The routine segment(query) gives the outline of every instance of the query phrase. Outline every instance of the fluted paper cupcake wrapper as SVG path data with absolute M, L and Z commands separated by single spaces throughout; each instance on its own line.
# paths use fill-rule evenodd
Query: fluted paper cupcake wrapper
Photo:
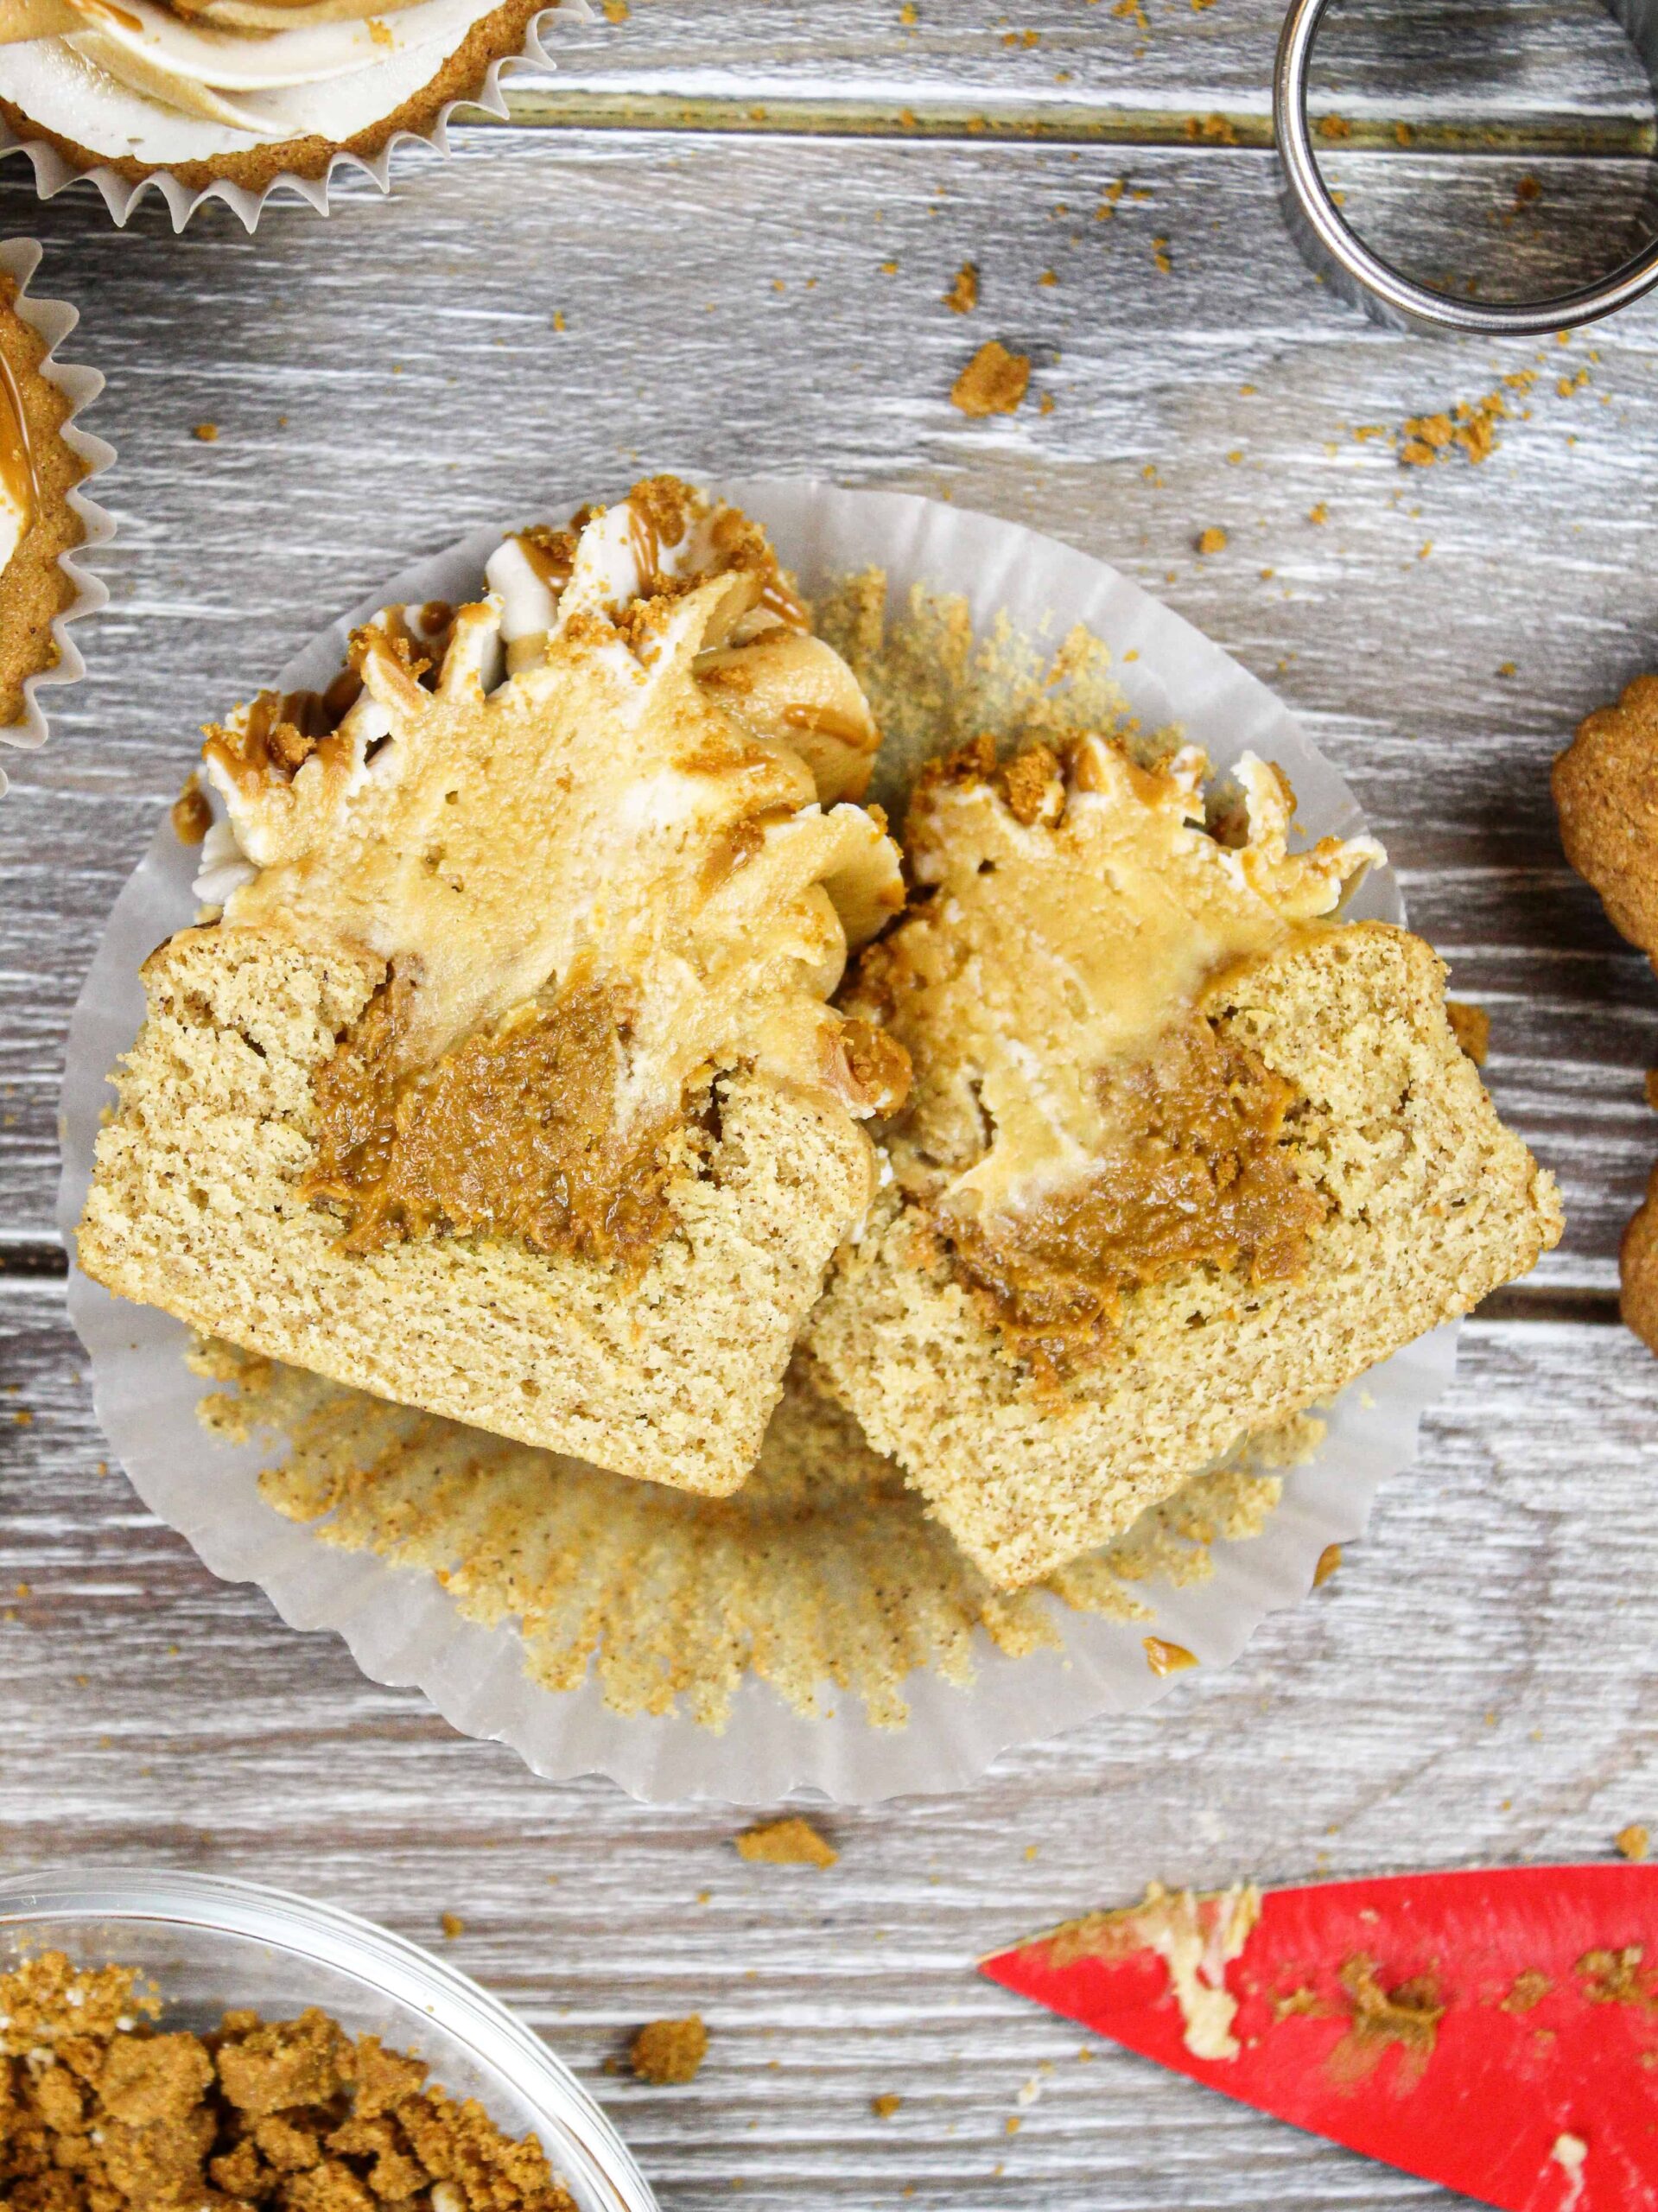
M 588 0 L 557 0 L 531 21 L 520 49 L 493 62 L 476 93 L 445 103 L 425 130 L 399 130 L 372 158 L 340 149 L 319 178 L 281 171 L 257 191 L 224 176 L 200 186 L 189 184 L 164 164 L 135 181 L 109 162 L 82 165 L 70 159 L 54 142 L 19 133 L 0 118 L 0 155 L 24 153 L 32 165 L 38 196 L 48 200 L 83 177 L 94 184 L 117 225 L 124 226 L 145 195 L 154 190 L 164 199 L 177 233 L 209 200 L 222 200 L 251 233 L 271 200 L 298 198 L 325 216 L 343 179 L 365 175 L 383 194 L 391 191 L 392 162 L 404 148 L 422 144 L 446 158 L 449 153 L 448 125 L 460 110 L 479 110 L 499 122 L 510 119 L 505 88 L 510 77 L 521 72 L 548 73 L 557 66 L 542 41 L 547 26 L 560 20 L 587 24 L 594 19 Z
M 70 625 L 107 604 L 108 591 L 101 581 L 84 566 L 85 555 L 114 537 L 114 520 L 88 493 L 87 484 L 115 460 L 114 448 L 78 426 L 77 418 L 103 390 L 105 379 L 97 370 L 58 360 L 55 350 L 78 325 L 79 311 L 67 304 L 29 295 L 28 286 L 42 258 L 41 245 L 31 239 L 15 238 L 0 243 L 0 269 L 16 283 L 16 312 L 41 338 L 48 349 L 40 372 L 68 398 L 71 412 L 60 433 L 66 445 L 86 463 L 86 472 L 67 501 L 83 524 L 82 542 L 60 557 L 58 564 L 74 588 L 74 598 L 52 622 L 52 633 L 58 650 L 57 663 L 30 676 L 23 684 L 24 719 L 0 730 L 0 745 L 34 750 L 46 741 L 48 721 L 38 693 L 73 683 L 84 674 L 84 661 L 68 633 Z M 0 793 L 6 788 L 3 771 L 0 769 Z
M 517 1630 L 469 1624 L 433 1577 L 327 1546 L 263 1503 L 256 1483 L 273 1449 L 210 1438 L 196 1417 L 203 1385 L 185 1366 L 186 1329 L 163 1313 L 118 1300 L 72 1269 L 69 1309 L 89 1353 L 98 1418 L 140 1495 L 221 1577 L 257 1582 L 292 1626 L 336 1631 L 373 1680 L 416 1687 L 462 1732 L 505 1743 L 548 1778 L 602 1772 L 642 1799 L 772 1802 L 799 1788 L 844 1803 L 963 1787 L 1003 1751 L 1106 1714 L 1138 1713 L 1176 1686 L 1148 1667 L 1147 1631 L 1189 1650 L 1206 1674 L 1231 1664 L 1262 1618 L 1305 1598 L 1325 1550 L 1362 1532 L 1379 1484 L 1414 1460 L 1420 1419 L 1454 1373 L 1457 1327 L 1439 1329 L 1365 1375 L 1328 1408 L 1326 1433 L 1309 1459 L 1285 1472 L 1281 1503 L 1253 1540 L 1214 1543 L 1212 1579 L 1182 1589 L 1158 1580 L 1135 1587 L 1155 1617 L 1130 1623 L 1054 1607 L 1064 1648 L 1009 1657 L 979 1630 L 976 1677 L 964 1688 L 918 1671 L 904 1682 L 912 1717 L 901 1731 L 874 1727 L 846 1691 L 826 1695 L 824 1718 L 803 1716 L 759 1679 L 745 1678 L 721 1735 L 683 1715 L 626 1716 L 607 1707 L 594 1673 L 574 1691 L 550 1692 L 525 1678 Z M 872 565 L 886 569 L 896 606 L 913 582 L 966 597 L 981 635 L 1000 616 L 1051 650 L 1079 623 L 1112 648 L 1117 679 L 1145 728 L 1178 723 L 1222 771 L 1250 749 L 1282 766 L 1296 789 L 1307 834 L 1353 836 L 1365 826 L 1352 793 L 1272 693 L 1209 640 L 1107 564 L 1013 525 L 918 498 L 764 478 L 715 486 L 764 523 L 810 594 Z M 64 1092 L 65 1163 L 59 1216 L 69 1249 L 89 1181 L 107 1070 L 134 1038 L 143 1012 L 137 967 L 155 944 L 191 918 L 193 859 L 164 829 L 118 900 L 73 1019 Z M 406 571 L 319 639 L 274 680 L 283 690 L 321 685 L 339 665 L 350 627 L 385 603 L 476 596 L 484 558 L 501 533 L 491 529 Z M 1403 905 L 1390 871 L 1376 871 L 1360 887 L 1350 912 L 1402 921 Z M 549 497 L 540 513 L 556 517 L 576 501 Z

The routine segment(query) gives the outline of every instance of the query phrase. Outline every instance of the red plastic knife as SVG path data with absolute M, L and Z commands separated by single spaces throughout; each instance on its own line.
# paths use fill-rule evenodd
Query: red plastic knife
M 1248 1888 L 1200 1895 L 1151 1889 L 1142 1905 L 1086 1916 L 983 1962 L 987 1976 L 1170 2068 L 1306 2130 L 1507 2212 L 1658 2212 L 1658 1866 L 1621 1864 L 1439 1872 L 1259 1892 Z

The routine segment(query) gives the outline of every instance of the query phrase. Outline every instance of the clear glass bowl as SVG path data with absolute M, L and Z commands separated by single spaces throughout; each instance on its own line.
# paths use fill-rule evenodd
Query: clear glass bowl
M 434 2079 L 456 2095 L 475 2096 L 499 2126 L 515 2137 L 533 2131 L 582 2212 L 657 2212 L 655 2197 L 607 2120 L 569 2071 L 529 2027 L 471 1980 L 392 1933 L 342 1910 L 237 1880 L 185 1872 L 90 1868 L 24 1875 L 0 1880 L 0 1972 L 13 1967 L 26 1951 L 60 1948 L 79 1964 L 119 1963 L 138 1967 L 156 1981 L 165 2004 L 164 2024 L 204 2029 L 231 2006 L 251 2006 L 270 2016 L 290 2016 L 309 2005 L 322 2007 L 355 2033 L 371 2032 L 428 2062 Z

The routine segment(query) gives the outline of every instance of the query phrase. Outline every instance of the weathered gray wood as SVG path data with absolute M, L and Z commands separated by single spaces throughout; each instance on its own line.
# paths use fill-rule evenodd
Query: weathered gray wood
M 1605 1289 L 1619 1231 L 1658 1147 L 1640 1076 L 1658 1053 L 1658 986 L 1561 864 L 1547 789 L 1547 764 L 1581 715 L 1649 661 L 1658 639 L 1642 561 L 1655 517 L 1658 307 L 1645 305 L 1572 347 L 1455 348 L 1375 332 L 1314 285 L 1280 232 L 1267 157 L 1229 149 L 1095 150 L 477 130 L 451 163 L 411 162 L 391 203 L 269 219 L 252 242 L 214 212 L 176 243 L 153 211 L 121 236 L 72 197 L 38 211 L 13 181 L 9 219 L 44 231 L 47 286 L 77 295 L 86 314 L 77 346 L 111 377 L 100 425 L 122 448 L 109 487 L 124 532 L 107 563 L 116 602 L 87 638 L 90 664 L 45 753 L 17 760 L 0 817 L 0 1220 L 14 1242 L 50 1233 L 55 1082 L 67 1014 L 107 906 L 188 765 L 197 725 L 265 678 L 303 636 L 410 556 L 544 491 L 549 506 L 624 485 L 638 467 L 804 469 L 931 491 L 1032 523 L 1119 561 L 1280 686 L 1353 779 L 1405 871 L 1414 913 L 1495 1016 L 1494 1090 L 1566 1184 L 1572 1231 L 1538 1281 Z M 1386 208 L 1430 202 L 1452 237 L 1537 173 L 1547 200 L 1602 183 L 1607 163 L 1493 164 L 1346 153 L 1342 175 Z M 1391 438 L 1354 435 L 1500 388 L 1502 372 L 1535 374 L 1484 464 L 1402 467 Z M 994 334 L 1034 359 L 1032 397 L 1014 421 L 969 423 L 947 404 L 950 381 L 977 343 Z M 981 268 L 982 306 L 962 319 L 939 296 L 963 258 Z M 1095 219 L 1105 186 L 1133 180 L 1109 222 Z M 1199 531 L 1226 529 L 1223 553 L 1197 556 Z M 1546 253 L 1517 223 L 1516 251 Z
M 1221 111 L 1241 130 L 1261 125 L 1270 112 L 1270 65 L 1283 10 L 1278 0 L 1149 0 L 1137 11 L 1100 0 L 1049 0 L 1022 10 L 985 0 L 756 0 L 743 8 L 692 0 L 632 0 L 626 16 L 559 37 L 560 77 L 548 96 L 521 96 L 517 112 L 524 119 L 636 121 L 669 127 L 710 118 L 730 129 L 931 130 L 970 124 L 975 130 L 1181 136 L 1187 114 Z M 1318 97 L 1358 124 L 1404 120 L 1428 131 L 1479 124 L 1544 143 L 1592 121 L 1612 144 L 1651 117 L 1645 77 L 1598 0 L 1349 0 L 1334 11 L 1318 47 Z
M 12 1420 L 0 1427 L 0 1869 L 50 1864 L 71 1849 L 136 1863 L 183 1862 L 289 1884 L 374 1914 L 430 1942 L 446 1910 L 467 1923 L 448 1954 L 527 2012 L 611 2106 L 673 2212 L 700 2212 L 744 2194 L 794 2208 L 1004 2205 L 1035 2212 L 1245 2212 L 1438 2204 L 1442 2199 L 1106 2051 L 1079 2063 L 1082 2034 L 975 1981 L 976 1956 L 1093 1902 L 1128 1899 L 1149 1876 L 1204 1883 L 1512 1859 L 1604 1856 L 1626 1821 L 1658 1819 L 1658 1535 L 1649 1508 L 1657 1367 L 1621 1329 L 1473 1324 L 1453 1394 L 1432 1421 L 1420 1470 L 1387 1487 L 1369 1538 L 1321 1593 L 1267 1626 L 1237 1669 L 1184 1683 L 1154 1718 L 1102 1726 L 1010 1757 L 972 1794 L 825 1817 L 843 1858 L 829 1874 L 741 1866 L 727 1843 L 739 1821 L 710 1808 L 638 1809 L 607 1784 L 540 1785 L 505 1751 L 455 1738 L 415 1695 L 367 1685 L 336 1641 L 287 1631 L 257 1591 L 215 1584 L 181 1541 L 150 1522 L 105 1459 L 54 1286 L 0 1289 Z M 712 2024 L 711 2060 L 692 2089 L 650 2091 L 601 2071 L 639 2019 L 699 2007 Z M 891 2090 L 905 2100 L 893 2120 L 876 2121 L 868 2099 Z
M 629 16 L 561 40 L 562 76 L 515 97 L 519 127 L 461 130 L 453 163 L 405 160 L 392 202 L 271 214 L 251 242 L 217 210 L 175 241 L 153 208 L 119 237 L 79 192 L 41 209 L 11 167 L 0 182 L 5 222 L 48 243 L 40 288 L 83 306 L 74 350 L 111 378 L 94 425 L 120 446 L 113 607 L 86 639 L 92 672 L 0 807 L 0 1258 L 49 1268 L 55 1077 L 67 1015 L 107 906 L 188 765 L 194 730 L 404 558 L 492 515 L 621 487 L 638 468 L 795 468 L 944 494 L 1052 531 L 1121 563 L 1280 685 L 1355 783 L 1403 867 L 1413 913 L 1494 1017 L 1493 1090 L 1567 1188 L 1569 1242 L 1540 1274 L 1562 1312 L 1603 1311 L 1617 1236 L 1658 1145 L 1640 1073 L 1658 1054 L 1658 984 L 1560 861 L 1547 765 L 1579 717 L 1658 652 L 1645 556 L 1658 499 L 1658 303 L 1567 349 L 1443 348 L 1373 332 L 1321 295 L 1284 243 L 1264 155 L 1185 138 L 1210 114 L 1259 143 L 1280 0 L 1146 0 L 1146 23 L 1075 0 L 1017 13 L 975 1 L 800 0 L 632 0 Z M 1471 1325 L 1457 1389 L 1335 1581 L 1214 1681 L 1187 1680 L 1158 1715 L 1013 1754 L 973 1794 L 827 1819 L 843 1859 L 828 1876 L 741 1866 L 718 1811 L 635 1808 L 607 1784 L 540 1785 L 506 1751 L 454 1738 L 416 1695 L 366 1684 L 337 1642 L 289 1632 L 257 1592 L 218 1585 L 110 1471 L 54 1282 L 0 1282 L 0 1870 L 83 1853 L 238 1871 L 340 1899 L 429 1941 L 458 1912 L 455 1959 L 524 2008 L 611 2104 L 672 2212 L 751 2198 L 801 2207 L 1329 2212 L 1443 2200 L 1111 2054 L 974 1980 L 980 1952 L 1157 1877 L 1201 1882 L 1602 1853 L 1628 1820 L 1658 1820 L 1658 1562 L 1648 1504 L 1658 1365 L 1619 1328 L 1523 1319 Z M 1331 166 L 1373 236 L 1483 283 L 1556 278 L 1625 222 L 1645 181 L 1637 162 L 1540 157 L 1642 147 L 1650 105 L 1596 0 L 1347 0 L 1325 92 L 1356 129 Z M 1352 435 L 1485 394 L 1518 369 L 1539 372 L 1484 466 L 1403 469 L 1389 441 Z M 640 2019 L 700 2007 L 714 2053 L 693 2088 L 651 2091 L 603 2072 Z M 946 404 L 956 371 L 992 334 L 1034 359 L 1032 400 L 1015 421 L 969 424 Z M 984 304 L 963 321 L 938 300 L 962 259 L 981 267 Z

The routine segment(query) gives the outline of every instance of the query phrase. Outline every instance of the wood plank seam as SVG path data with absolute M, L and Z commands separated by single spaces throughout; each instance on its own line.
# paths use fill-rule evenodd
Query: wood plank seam
M 1609 1291 L 1528 1283 L 1522 1280 L 1496 1290 L 1474 1311 L 1479 1319 L 1545 1324 L 1577 1323 L 1592 1326 L 1622 1325 L 1617 1294 Z M 39 1239 L 14 1243 L 0 1239 L 0 1290 L 9 1278 L 20 1283 L 67 1279 L 67 1256 L 62 1246 Z
M 1138 108 L 1077 97 L 1050 99 L 965 102 L 923 94 L 904 100 L 767 93 L 761 101 L 734 95 L 531 85 L 508 89 L 508 118 L 467 117 L 469 126 L 784 137 L 876 137 L 899 140 L 1108 144 L 1193 149 L 1206 153 L 1271 150 L 1274 139 L 1268 109 Z M 1528 116 L 1468 124 L 1417 122 L 1375 113 L 1343 118 L 1342 152 L 1453 153 L 1471 157 L 1649 158 L 1658 150 L 1658 130 L 1650 120 L 1632 117 Z

